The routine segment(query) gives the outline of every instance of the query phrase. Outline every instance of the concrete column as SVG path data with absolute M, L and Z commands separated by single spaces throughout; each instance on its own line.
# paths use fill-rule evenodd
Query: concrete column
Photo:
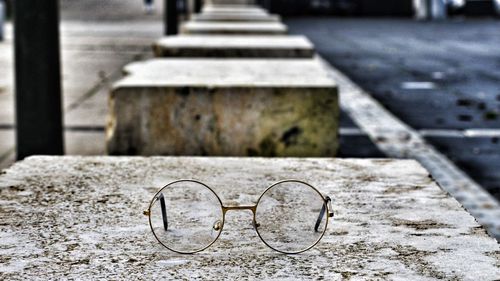
M 60 72 L 59 31 L 59 0 L 14 0 L 15 67 L 17 150 L 17 158 L 22 159 L 28 156 L 37 154 L 54 155 L 64 154 L 63 137 L 63 126 Z
M 416 19 L 423 20 L 433 20 L 444 19 L 447 17 L 446 4 L 445 0 L 414 0 L 413 2 L 414 6 L 415 14 Z
M 185 10 L 185 19 L 183 20 L 189 20 L 194 12 L 194 0 L 184 0 Z
M 164 5 L 164 31 L 165 35 L 174 35 L 178 33 L 178 17 L 177 0 L 165 0 Z
M 4 40 L 4 28 L 5 12 L 6 8 L 5 4 L 3 0 L 0 0 L 0 42 Z
M 446 2 L 445 0 L 432 0 L 431 13 L 431 18 L 435 20 L 446 19 L 447 15 Z
M 194 13 L 196 13 L 196 14 L 201 12 L 202 4 L 202 0 L 194 0 Z
M 428 18 L 428 10 L 427 5 L 429 0 L 413 0 L 413 4 L 415 13 L 415 18 L 419 20 L 424 20 Z

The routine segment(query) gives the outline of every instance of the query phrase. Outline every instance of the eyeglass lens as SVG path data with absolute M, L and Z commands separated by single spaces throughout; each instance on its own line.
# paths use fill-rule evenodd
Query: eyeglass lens
M 265 192 L 261 197 L 258 203 L 256 213 L 256 220 L 258 224 L 257 230 L 261 238 L 267 245 L 276 250 L 287 253 L 295 253 L 303 251 L 315 245 L 323 235 L 326 229 L 326 223 L 327 217 L 322 210 L 325 205 L 324 199 L 320 193 L 313 188 L 301 182 L 290 181 L 276 184 Z
M 163 188 L 157 195 L 151 207 L 150 222 L 154 234 L 163 245 L 172 250 L 183 253 L 192 253 L 202 250 L 214 242 L 217 238 L 222 230 L 223 216 L 221 204 L 217 196 L 208 188 L 202 184 L 190 181 L 179 181 L 171 184 Z

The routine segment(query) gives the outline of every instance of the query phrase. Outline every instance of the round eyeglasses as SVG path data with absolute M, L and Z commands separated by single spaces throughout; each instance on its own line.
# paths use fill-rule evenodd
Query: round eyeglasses
M 259 198 L 256 205 L 250 206 L 224 206 L 217 194 L 207 184 L 194 180 L 179 180 L 168 184 L 155 194 L 147 210 L 143 213 L 148 216 L 151 229 L 156 239 L 169 250 L 184 254 L 190 254 L 202 251 L 211 246 L 218 238 L 223 230 L 226 212 L 233 210 L 251 210 L 253 214 L 253 225 L 258 235 L 267 246 L 281 253 L 292 254 L 300 253 L 312 248 L 320 241 L 327 229 L 329 218 L 334 216 L 330 198 L 321 194 L 316 188 L 309 184 L 298 180 L 286 180 L 278 182 L 268 187 Z

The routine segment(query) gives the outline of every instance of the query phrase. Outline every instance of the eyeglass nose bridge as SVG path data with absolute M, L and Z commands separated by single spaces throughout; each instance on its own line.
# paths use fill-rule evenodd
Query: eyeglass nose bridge
M 257 207 L 257 205 L 253 205 L 253 206 L 248 205 L 246 206 L 223 206 L 222 208 L 224 215 L 227 211 L 238 210 L 250 210 L 255 214 Z
M 222 208 L 224 219 L 225 221 L 225 216 L 228 211 L 239 211 L 248 210 L 252 211 L 253 217 L 252 224 L 255 230 L 256 228 L 260 226 L 260 224 L 256 222 L 256 215 L 257 205 L 251 205 L 253 206 L 248 205 L 245 205 L 241 206 L 222 206 Z

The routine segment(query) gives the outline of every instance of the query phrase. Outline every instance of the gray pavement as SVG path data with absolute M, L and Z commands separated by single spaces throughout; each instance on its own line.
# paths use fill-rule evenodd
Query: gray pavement
M 427 169 L 431 178 L 435 179 L 442 189 L 452 196 L 487 229 L 490 235 L 500 240 L 500 203 L 456 166 L 445 156 L 430 145 L 424 138 L 422 133 L 411 128 L 388 111 L 367 92 L 362 89 L 343 74 L 332 67 L 331 75 L 339 85 L 341 107 L 356 123 L 376 146 L 388 157 L 395 158 L 407 158 L 416 160 Z M 341 131 L 341 138 L 344 131 Z
M 162 33 L 163 28 L 159 13 L 152 15 L 144 15 L 141 1 L 84 1 L 62 0 L 61 5 L 61 42 L 63 97 L 65 116 L 65 145 L 66 153 L 72 155 L 102 155 L 105 149 L 104 130 L 107 107 L 107 95 L 110 84 L 122 75 L 121 68 L 127 63 L 152 56 L 151 45 Z M 13 85 L 13 49 L 12 26 L 9 22 L 6 27 L 6 40 L 0 43 L 0 169 L 9 165 L 15 160 L 15 150 L 14 129 L 15 123 Z M 161 1 L 157 1 L 157 11 L 161 11 Z
M 500 198 L 500 146 L 500 59 L 500 21 L 488 19 L 478 20 L 435 22 L 422 22 L 400 19 L 369 19 L 304 18 L 287 20 L 291 32 L 308 36 L 323 57 L 369 92 L 388 109 L 413 128 L 423 131 L 426 138 L 498 198 Z M 356 127 L 347 115 L 343 115 L 342 124 L 344 128 Z
M 143 0 L 70 0 L 60 0 L 61 16 L 62 20 L 68 20 L 89 21 L 93 22 L 98 21 L 114 21 L 127 22 L 144 19 L 143 6 Z M 163 0 L 154 1 L 155 13 L 151 16 L 147 16 L 152 19 L 161 20 L 162 16 L 161 12 L 163 8 Z

